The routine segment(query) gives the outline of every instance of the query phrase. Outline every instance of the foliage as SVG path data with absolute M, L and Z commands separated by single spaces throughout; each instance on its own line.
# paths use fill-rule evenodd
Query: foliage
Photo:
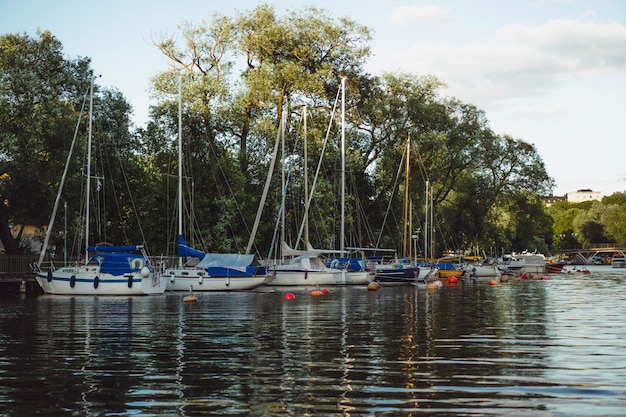
M 424 227 L 426 183 L 429 187 L 428 201 L 433 208 L 437 250 L 469 250 L 477 247 L 511 251 L 524 249 L 546 251 L 551 243 L 563 244 L 562 234 L 589 234 L 588 221 L 615 223 L 616 208 L 602 212 L 599 208 L 576 228 L 567 229 L 566 218 L 574 222 L 582 212 L 571 213 L 556 221 L 539 196 L 549 194 L 554 184 L 533 144 L 491 131 L 485 112 L 456 98 L 441 95 L 446 84 L 433 75 L 398 73 L 368 75 L 363 69 L 370 52 L 371 30 L 347 18 L 335 18 L 324 10 L 308 7 L 278 15 L 272 6 L 262 5 L 233 17 L 217 15 L 195 26 L 184 21 L 178 34 L 165 35 L 153 43 L 169 60 L 173 68 L 153 76 L 153 94 L 158 103 L 151 107 L 149 125 L 133 132 L 129 120 L 130 108 L 119 92 L 97 88 L 94 122 L 98 156 L 106 157 L 96 171 L 111 178 L 100 197 L 108 203 L 92 238 L 120 243 L 142 235 L 153 254 L 172 254 L 177 231 L 178 134 L 182 137 L 184 184 L 184 235 L 193 246 L 210 251 L 244 252 L 267 175 L 277 133 L 284 132 L 286 153 L 280 158 L 291 168 L 286 198 L 286 238 L 294 247 L 299 241 L 307 191 L 313 194 L 309 215 L 309 240 L 314 247 L 337 248 L 339 239 L 341 158 L 339 96 L 341 78 L 346 80 L 345 123 L 347 191 L 346 198 L 346 240 L 351 246 L 378 245 L 400 249 L 404 224 L 405 190 L 409 195 L 413 228 Z M 2 49 L 2 76 L 12 88 L 3 90 L 1 113 L 7 115 L 0 150 L 2 170 L 0 225 L 19 222 L 44 225 L 49 210 L 32 209 L 50 206 L 69 143 L 90 72 L 88 59 L 64 60 L 60 44 L 47 32 L 37 40 L 11 35 L 1 40 L 15 49 Z M 255 243 L 260 257 L 277 245 L 276 228 L 282 189 L 277 165 Z M 34 75 L 26 64 L 38 47 L 58 70 Z M 45 113 L 29 95 L 39 90 L 49 92 Z M 11 193 L 32 182 L 37 189 L 19 202 Z M 410 137 L 409 178 L 405 184 L 402 160 Z M 82 191 L 80 175 L 69 178 L 78 202 Z M 308 183 L 304 183 L 304 140 L 307 144 Z M 70 217 L 79 218 L 80 207 L 73 203 Z M 305 105 L 309 114 L 305 133 L 303 115 Z M 36 150 L 35 160 L 29 160 L 27 148 Z M 179 87 L 182 116 L 179 130 Z M 136 216 L 143 227 L 131 225 Z M 314 190 L 311 180 L 319 168 Z

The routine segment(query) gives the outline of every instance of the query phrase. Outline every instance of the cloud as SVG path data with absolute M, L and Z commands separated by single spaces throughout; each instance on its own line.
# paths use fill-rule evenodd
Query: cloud
M 443 8 L 432 5 L 422 5 L 420 6 L 406 6 L 394 8 L 391 14 L 390 19 L 392 24 L 402 27 L 406 27 L 411 26 L 417 23 L 422 23 L 437 20 L 445 20 L 450 11 L 450 8 Z
M 513 98 L 542 96 L 555 89 L 568 83 L 575 83 L 584 78 L 611 74 L 620 77 L 626 76 L 626 27 L 615 22 L 601 23 L 589 23 L 572 20 L 550 20 L 538 25 L 513 24 L 504 26 L 471 42 L 452 43 L 452 41 L 435 43 L 416 42 L 392 53 L 393 57 L 383 57 L 387 63 L 398 62 L 398 66 L 410 72 L 424 74 L 434 74 L 450 85 L 452 94 L 468 99 L 483 101 L 496 101 Z

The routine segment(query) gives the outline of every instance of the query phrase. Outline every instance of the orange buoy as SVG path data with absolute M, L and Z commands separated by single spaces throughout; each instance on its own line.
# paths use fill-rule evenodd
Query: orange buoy
M 324 294 L 321 290 L 316 290 L 318 289 L 311 291 L 311 295 L 314 296 L 320 296 Z
M 377 282 L 373 281 L 368 284 L 367 289 L 370 291 L 376 291 L 378 290 L 380 285 Z
M 490 280 L 489 283 L 489 285 L 497 285 L 497 281 L 493 280 Z
M 435 290 L 439 288 L 439 286 L 433 282 L 431 283 L 426 284 L 426 288 L 430 290 Z
M 286 293 L 284 297 L 287 300 L 291 300 L 295 298 L 295 295 L 292 293 Z
M 184 303 L 190 303 L 197 302 L 198 300 L 198 298 L 196 296 L 192 295 L 188 295 L 184 297 L 183 300 Z
M 451 284 L 456 284 L 458 282 L 458 278 L 454 276 L 450 276 L 448 279 L 448 283 Z

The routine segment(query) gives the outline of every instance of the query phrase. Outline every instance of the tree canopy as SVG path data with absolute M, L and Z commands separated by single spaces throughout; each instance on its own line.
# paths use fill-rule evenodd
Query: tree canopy
M 541 197 L 550 194 L 554 185 L 536 148 L 522 139 L 492 132 L 485 111 L 444 94 L 446 83 L 433 75 L 401 73 L 369 74 L 363 69 L 370 52 L 371 30 L 347 18 L 335 18 L 324 10 L 308 7 L 278 15 L 269 4 L 232 16 L 216 15 L 196 25 L 183 21 L 177 33 L 163 35 L 153 43 L 170 61 L 171 68 L 155 75 L 152 82 L 156 104 L 150 108 L 150 121 L 145 128 L 134 129 L 129 121 L 131 108 L 119 92 L 98 88 L 98 126 L 106 147 L 101 151 L 120 164 L 108 173 L 125 185 L 107 198 L 116 210 L 106 211 L 101 238 L 116 241 L 140 238 L 123 233 L 134 216 L 142 222 L 141 234 L 153 254 L 171 253 L 175 239 L 177 153 L 179 82 L 181 87 L 186 238 L 206 250 L 243 252 L 268 171 L 274 143 L 283 119 L 286 155 L 280 157 L 291 168 L 285 212 L 291 239 L 300 234 L 306 190 L 311 191 L 313 175 L 318 172 L 310 210 L 311 244 L 318 247 L 337 247 L 339 226 L 340 118 L 338 97 L 342 78 L 346 79 L 345 111 L 346 171 L 348 178 L 346 239 L 356 246 L 372 245 L 382 235 L 381 244 L 398 249 L 402 243 L 404 194 L 397 185 L 406 143 L 411 138 L 408 190 L 413 225 L 424 227 L 426 197 L 433 206 L 437 251 L 477 248 L 546 249 L 554 241 L 562 244 L 567 223 L 549 215 Z M 0 36 L 0 75 L 3 87 L 0 97 L 0 197 L 0 236 L 7 252 L 20 252 L 10 226 L 30 224 L 44 228 L 84 98 L 84 90 L 93 72 L 88 58 L 67 59 L 62 56 L 62 46 L 50 32 L 40 32 L 36 38 L 15 34 Z M 281 200 L 281 175 L 275 175 L 256 242 L 258 256 L 265 256 L 275 239 L 276 218 Z M 622 239 L 618 205 L 596 215 L 609 235 Z M 304 182 L 305 141 L 309 183 Z M 558 240 L 552 230 L 553 219 L 560 231 Z M 79 174 L 71 179 L 78 193 Z M 72 207 L 73 216 L 78 217 L 80 206 Z M 304 107 L 308 115 L 306 129 L 303 124 Z M 45 65 L 30 65 L 35 59 Z

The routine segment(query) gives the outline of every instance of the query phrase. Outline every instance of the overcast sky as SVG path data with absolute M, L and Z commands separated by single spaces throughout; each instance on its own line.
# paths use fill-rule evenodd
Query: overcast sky
M 623 120 L 626 116 L 626 0 L 534 0 L 360 1 L 314 0 L 302 3 L 278 0 L 266 2 L 274 5 L 278 13 L 308 5 L 324 8 L 337 17 L 347 16 L 373 29 L 374 39 L 371 44 L 374 55 L 366 65 L 372 74 L 400 70 L 418 75 L 433 74 L 448 84 L 445 95 L 454 96 L 485 111 L 493 130 L 535 144 L 556 184 L 555 195 L 588 188 L 608 194 L 626 190 L 626 146 Z M 209 20 L 214 12 L 231 16 L 255 7 L 262 2 L 243 0 L 220 1 L 200 0 L 124 0 L 94 1 L 0 0 L 0 34 L 20 32 L 35 36 L 37 29 L 48 30 L 61 41 L 68 58 L 90 57 L 96 72 L 103 75 L 98 83 L 119 89 L 133 105 L 135 124 L 144 126 L 148 113 L 150 76 L 168 68 L 167 61 L 150 41 L 159 33 L 176 33 L 181 22 Z

